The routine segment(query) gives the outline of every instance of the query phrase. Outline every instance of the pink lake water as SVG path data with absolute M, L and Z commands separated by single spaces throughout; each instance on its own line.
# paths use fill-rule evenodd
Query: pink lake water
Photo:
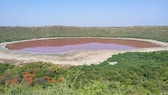
M 21 51 L 28 52 L 43 53 L 61 53 L 73 51 L 84 50 L 130 50 L 136 48 L 134 47 L 125 45 L 115 44 L 99 43 L 87 43 L 85 44 L 78 44 L 59 46 L 48 46 L 32 47 L 25 48 L 18 50 Z

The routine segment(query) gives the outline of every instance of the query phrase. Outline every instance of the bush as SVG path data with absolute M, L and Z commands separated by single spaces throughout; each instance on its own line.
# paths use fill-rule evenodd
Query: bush
M 2 75 L 0 79 L 0 91 L 4 94 L 8 95 L 12 94 L 28 95 L 32 94 L 33 95 L 39 94 L 44 95 L 52 95 L 53 93 L 59 95 L 97 95 L 114 95 L 118 94 L 123 95 L 137 94 L 141 95 L 156 94 L 168 94 L 168 85 L 167 87 L 168 79 L 168 58 L 164 56 L 168 56 L 168 51 L 158 51 L 160 52 L 140 53 L 134 52 L 115 55 L 104 62 L 100 64 L 98 64 L 87 66 L 86 65 L 80 66 L 73 66 L 69 68 L 63 69 L 59 68 L 51 63 L 35 62 L 27 64 L 22 67 L 15 67 L 11 69 L 6 70 Z M 19 84 L 15 84 L 10 86 L 6 86 L 4 85 L 6 81 L 15 78 L 15 79 L 19 78 L 23 79 L 23 72 L 27 72 L 27 74 L 35 75 L 33 77 L 33 81 L 32 85 L 27 85 L 20 81 L 19 80 Z M 118 64 L 111 65 L 107 62 L 114 62 L 112 61 L 118 62 Z

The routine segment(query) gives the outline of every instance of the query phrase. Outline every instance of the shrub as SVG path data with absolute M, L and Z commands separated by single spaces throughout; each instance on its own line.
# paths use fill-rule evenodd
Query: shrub
M 19 83 L 18 82 L 18 80 L 16 79 L 10 79 L 12 80 L 7 80 L 6 83 L 6 85 L 11 85 Z

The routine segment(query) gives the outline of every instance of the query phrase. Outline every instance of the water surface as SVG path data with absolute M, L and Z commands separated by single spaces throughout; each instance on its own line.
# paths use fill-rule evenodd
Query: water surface
M 88 43 L 84 44 L 78 44 L 72 45 L 56 46 L 45 46 L 33 47 L 29 47 L 21 49 L 18 51 L 32 52 L 47 53 L 58 53 L 67 52 L 81 50 L 129 50 L 134 49 L 134 47 L 125 45 L 114 44 L 100 43 Z

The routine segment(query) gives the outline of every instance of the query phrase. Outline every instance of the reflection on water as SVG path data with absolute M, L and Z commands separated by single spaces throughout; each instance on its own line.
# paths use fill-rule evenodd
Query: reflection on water
M 84 50 L 129 50 L 134 49 L 134 47 L 125 45 L 114 44 L 100 43 L 87 43 L 85 44 L 80 44 L 72 45 L 56 46 L 42 46 L 38 47 L 24 48 L 19 50 L 19 51 L 32 52 L 48 53 L 56 53 L 67 52 L 71 51 Z

